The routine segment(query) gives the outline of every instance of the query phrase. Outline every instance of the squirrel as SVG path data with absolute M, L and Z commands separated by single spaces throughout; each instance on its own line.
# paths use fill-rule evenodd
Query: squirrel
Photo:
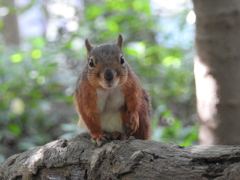
M 116 44 L 104 44 L 93 47 L 88 39 L 85 40 L 85 44 L 87 52 L 87 61 L 81 74 L 78 79 L 74 95 L 74 103 L 79 116 L 79 120 L 78 125 L 82 126 L 86 126 L 90 133 L 93 141 L 96 145 L 100 146 L 104 143 L 110 140 L 127 139 L 131 136 L 133 136 L 137 139 L 146 140 L 150 138 L 150 110 L 151 108 L 149 96 L 145 90 L 141 88 L 139 81 L 127 62 L 124 56 L 123 47 L 123 39 L 120 33 Z

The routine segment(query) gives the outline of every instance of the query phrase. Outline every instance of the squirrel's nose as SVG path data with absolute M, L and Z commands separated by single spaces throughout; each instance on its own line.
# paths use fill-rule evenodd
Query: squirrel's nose
M 114 75 L 111 69 L 106 69 L 104 72 L 104 79 L 107 81 L 111 81 L 114 77 Z

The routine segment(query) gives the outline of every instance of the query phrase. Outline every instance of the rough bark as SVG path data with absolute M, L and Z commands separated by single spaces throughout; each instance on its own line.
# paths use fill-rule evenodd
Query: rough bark
M 205 145 L 218 145 L 222 144 L 229 145 L 239 145 L 240 143 L 240 91 L 240 49 L 240 1 L 236 0 L 209 0 L 205 1 L 199 0 L 193 0 L 196 17 L 196 48 L 198 54 L 195 59 L 195 73 L 196 85 L 197 103 L 198 111 L 201 122 L 199 134 L 200 144 Z
M 164 143 L 152 141 L 135 140 L 115 141 L 107 143 L 101 147 L 97 147 L 91 142 L 89 134 L 84 133 L 77 136 L 70 140 L 66 140 L 62 139 L 51 142 L 45 145 L 23 153 L 14 155 L 10 157 L 0 165 L 0 179 L 6 180 L 15 179 L 45 179 L 56 179 L 60 180 L 71 179 L 75 180 L 80 179 L 144 179 L 176 179 L 180 180 L 195 179 L 240 179 L 240 146 L 201 146 L 183 147 L 170 143 Z

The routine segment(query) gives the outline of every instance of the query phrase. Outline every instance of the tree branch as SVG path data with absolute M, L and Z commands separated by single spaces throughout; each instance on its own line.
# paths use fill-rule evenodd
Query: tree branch
M 202 146 L 182 147 L 172 143 L 164 143 L 152 141 L 133 140 L 117 141 L 113 141 L 106 144 L 101 147 L 97 147 L 91 142 L 89 134 L 83 133 L 69 140 L 62 139 L 51 142 L 45 145 L 23 153 L 14 155 L 10 157 L 0 165 L 0 179 L 61 179 L 138 179 L 199 179 L 240 179 L 240 146 Z

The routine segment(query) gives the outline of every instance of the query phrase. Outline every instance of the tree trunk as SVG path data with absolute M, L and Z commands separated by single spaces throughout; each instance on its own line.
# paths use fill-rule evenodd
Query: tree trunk
M 171 179 L 185 180 L 190 179 L 240 179 L 240 146 L 203 146 L 183 147 L 170 143 L 163 143 L 152 141 L 134 140 L 114 141 L 107 143 L 100 148 L 92 144 L 89 134 L 85 133 L 79 135 L 68 141 L 63 139 L 51 142 L 45 145 L 23 153 L 14 155 L 10 157 L 0 165 L 0 179 L 6 180 L 21 179 L 28 180 L 33 179 L 38 180 L 42 179 L 46 180 L 55 179 L 61 180 L 72 179 L 76 180 L 79 179 L 139 179 L 162 179 L 166 180 Z
M 209 0 L 205 1 L 199 0 L 193 0 L 196 17 L 196 48 L 198 54 L 195 59 L 195 75 L 196 83 L 197 105 L 199 116 L 201 120 L 199 135 L 200 143 L 203 145 L 218 145 L 222 144 L 229 145 L 240 145 L 240 97 L 240 40 L 240 1 L 236 0 Z
M 17 15 L 12 13 L 8 13 L 7 15 L 3 17 L 3 27 L 2 31 L 4 39 L 5 45 L 10 46 L 15 46 L 20 44 L 20 39 L 18 23 Z M 5 6 L 15 8 L 15 1 L 13 0 L 0 0 L 1 3 Z

